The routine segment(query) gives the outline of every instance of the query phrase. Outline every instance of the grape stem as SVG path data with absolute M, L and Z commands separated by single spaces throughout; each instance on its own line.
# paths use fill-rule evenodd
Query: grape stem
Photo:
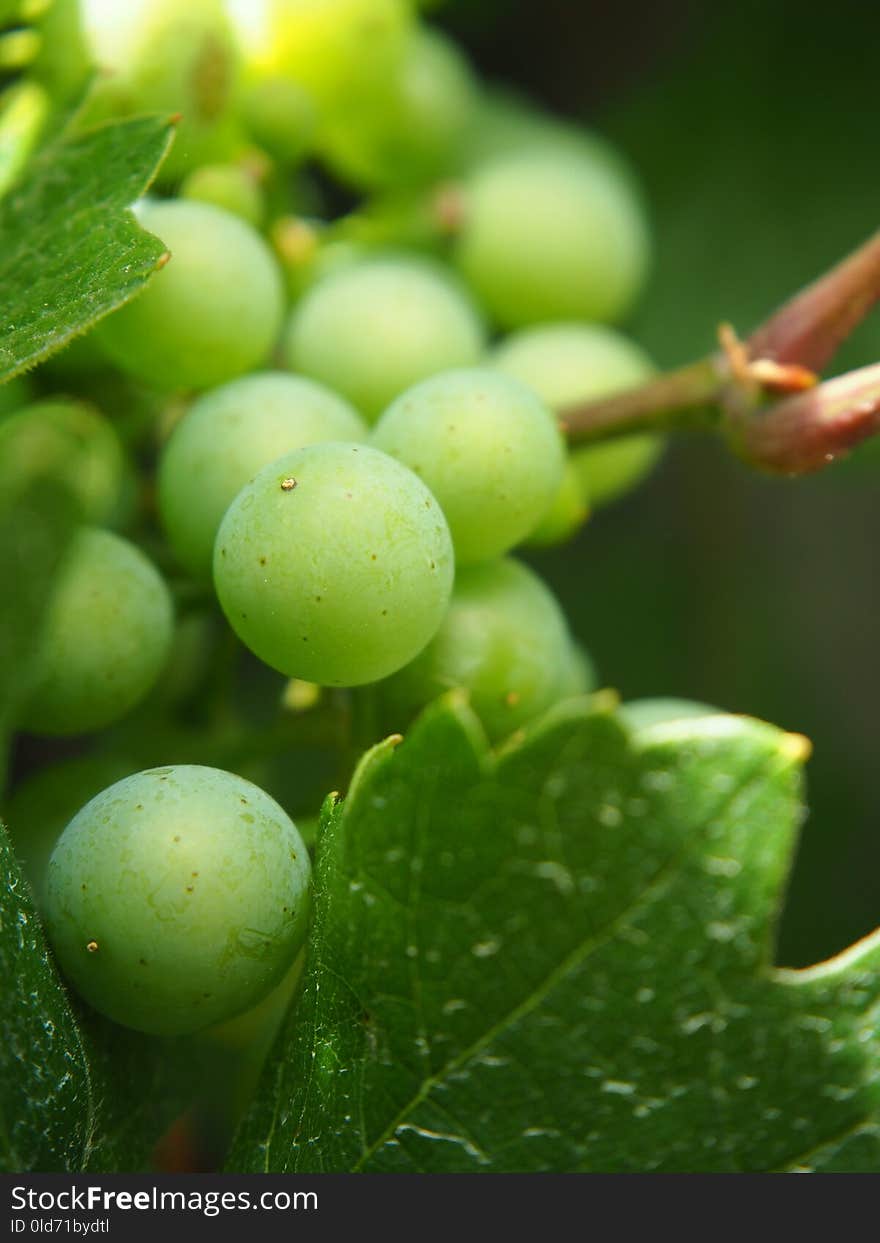
M 642 386 L 560 411 L 560 421 L 571 443 L 587 443 L 637 432 L 693 427 L 720 429 L 736 452 L 761 469 L 794 476 L 814 471 L 839 458 L 865 438 L 880 431 L 880 364 L 818 384 L 817 373 L 831 361 L 836 351 L 880 299 L 880 231 L 850 255 L 789 300 L 743 342 L 726 323 L 718 329 L 719 350 L 707 358 L 654 378 Z
M 810 473 L 830 464 L 867 437 L 880 431 L 880 364 L 874 364 L 829 380 L 811 390 L 778 401 L 758 416 L 729 421 L 728 436 L 739 455 L 769 471 L 795 476 Z
M 581 443 L 649 430 L 661 430 L 670 427 L 714 425 L 715 417 L 710 408 L 717 400 L 727 378 L 723 358 L 714 355 L 657 377 L 640 386 L 624 390 L 608 397 L 562 409 L 559 416 L 561 425 L 571 443 Z

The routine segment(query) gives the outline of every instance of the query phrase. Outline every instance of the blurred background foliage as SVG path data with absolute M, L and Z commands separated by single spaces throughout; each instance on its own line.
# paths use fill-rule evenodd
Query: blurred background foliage
M 745 334 L 774 307 L 880 225 L 876 68 L 880 15 L 876 5 L 844 0 L 834 6 L 771 0 L 722 5 L 644 0 L 622 6 L 551 1 L 452 0 L 441 18 L 465 40 L 482 71 L 516 83 L 553 108 L 582 118 L 619 143 L 640 171 L 655 226 L 656 263 L 648 289 L 629 328 L 663 368 L 709 352 L 718 322 L 728 320 Z M 561 596 L 576 632 L 594 654 L 604 682 L 627 698 L 672 693 L 764 718 L 810 737 L 815 748 L 808 770 L 809 812 L 781 926 L 779 960 L 795 966 L 826 957 L 880 923 L 880 788 L 877 781 L 877 706 L 880 696 L 876 643 L 880 598 L 877 543 L 880 454 L 872 443 L 826 474 L 792 482 L 755 476 L 710 439 L 678 437 L 651 479 L 639 492 L 596 514 L 572 546 L 533 559 Z M 835 372 L 880 359 L 880 317 L 875 312 L 833 364 Z

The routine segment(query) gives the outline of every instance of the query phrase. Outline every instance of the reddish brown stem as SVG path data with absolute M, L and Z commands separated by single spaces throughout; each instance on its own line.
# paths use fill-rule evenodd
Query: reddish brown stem
M 683 423 L 698 424 L 706 421 L 706 409 L 714 404 L 729 375 L 726 359 L 720 354 L 652 379 L 643 385 L 585 404 L 563 409 L 559 412 L 560 424 L 572 443 L 602 439 L 645 430 L 660 430 L 669 423 L 680 427 Z
M 728 423 L 728 434 L 734 448 L 752 464 L 768 471 L 790 475 L 800 475 L 816 471 L 844 455 L 862 441 L 880 430 L 880 364 L 875 364 L 825 382 L 817 387 L 779 401 L 765 410 L 752 411 Z
M 779 411 L 777 422 L 765 408 L 767 399 L 809 388 L 840 345 L 880 299 L 880 231 L 857 250 L 786 303 L 743 343 L 726 324 L 720 329 L 721 352 L 616 395 L 563 410 L 560 418 L 572 442 L 598 440 L 644 430 L 662 430 L 668 427 L 717 424 L 720 419 L 741 450 L 765 468 L 795 473 L 818 468 L 878 429 L 873 411 L 866 412 L 874 398 L 851 396 L 856 388 L 820 386 L 812 400 L 808 393 L 781 400 L 771 411 Z M 836 399 L 852 398 L 858 409 L 844 410 Z M 800 448 L 793 442 L 799 427 L 805 441 Z M 754 419 L 754 433 L 747 430 Z

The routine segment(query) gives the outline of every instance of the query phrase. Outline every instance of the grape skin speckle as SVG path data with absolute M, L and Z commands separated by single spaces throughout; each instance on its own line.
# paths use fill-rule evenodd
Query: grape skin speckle
M 306 934 L 310 861 L 295 826 L 269 795 L 229 772 L 184 764 L 161 772 L 166 782 L 160 798 L 155 772 L 134 773 L 96 796 L 70 821 L 50 860 L 46 912 L 49 935 L 63 970 L 88 1002 L 110 1018 L 141 1031 L 163 1034 L 184 1034 L 229 1017 L 257 1003 L 289 968 Z M 112 942 L 112 953 L 96 953 L 107 938 Z M 187 831 L 167 834 L 177 820 Z
M 214 569 L 218 599 L 239 638 L 263 661 L 287 676 L 326 686 L 352 686 L 379 680 L 403 666 L 431 639 L 442 619 L 452 586 L 453 558 L 449 532 L 416 476 L 393 458 L 374 449 L 329 441 L 298 449 L 256 476 L 237 497 L 224 516 Z M 309 506 L 287 506 L 276 491 L 281 471 L 309 493 Z M 271 575 L 260 573 L 253 551 L 255 543 L 272 567 Z M 391 613 L 397 621 L 392 629 L 380 620 Z M 351 508 L 338 505 L 341 498 L 357 501 Z

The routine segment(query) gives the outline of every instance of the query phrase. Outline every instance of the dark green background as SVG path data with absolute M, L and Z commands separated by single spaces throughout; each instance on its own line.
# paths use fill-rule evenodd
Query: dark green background
M 766 312 L 880 225 L 880 162 L 878 158 L 880 11 L 874 3 L 601 4 L 554 1 L 476 4 L 461 0 L 446 7 L 445 22 L 465 38 L 480 68 L 529 88 L 547 105 L 587 120 L 618 141 L 640 171 L 656 226 L 656 262 L 649 289 L 629 327 L 663 367 L 706 353 L 722 318 L 746 333 Z M 821 477 L 789 482 L 757 478 L 708 440 L 677 439 L 651 482 L 636 495 L 595 517 L 572 548 L 535 560 L 562 597 L 578 634 L 594 654 L 604 681 L 631 697 L 665 694 L 690 697 L 764 718 L 811 737 L 815 750 L 808 771 L 809 810 L 782 928 L 780 960 L 795 965 L 826 956 L 880 923 L 880 795 L 876 720 L 880 690 L 877 651 L 880 455 L 871 446 Z M 834 369 L 880 360 L 880 311 L 844 350 Z

